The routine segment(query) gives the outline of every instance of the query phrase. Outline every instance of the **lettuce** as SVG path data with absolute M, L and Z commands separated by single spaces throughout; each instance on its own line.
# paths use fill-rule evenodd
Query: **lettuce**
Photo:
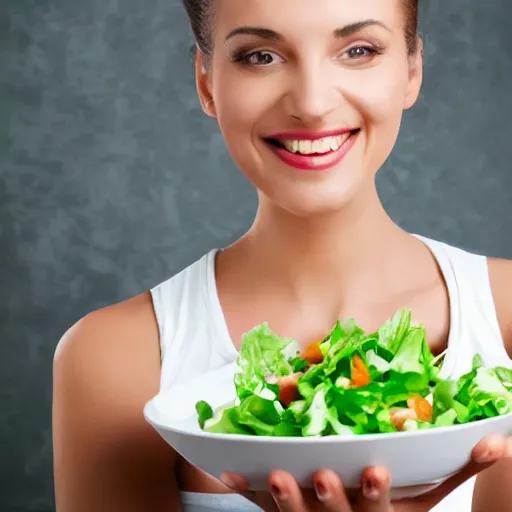
M 428 346 L 425 326 L 411 324 L 411 311 L 404 309 L 399 311 L 376 332 L 367 335 L 353 319 L 344 322 L 338 321 L 319 346 L 324 361 L 313 366 L 302 358 L 297 342 L 274 334 L 265 322 L 244 335 L 237 364 L 239 369 L 234 378 L 239 403 L 215 411 L 203 400 L 196 405 L 200 428 L 208 432 L 263 436 L 294 436 L 307 437 L 337 435 L 359 435 L 444 427 L 512 413 L 512 370 L 504 367 L 485 368 L 481 356 L 475 355 L 471 370 L 456 380 L 438 378 L 444 354 L 434 357 Z M 299 374 L 296 399 L 290 403 L 281 403 L 279 380 L 292 374 Z M 405 410 L 416 415 L 399 423 L 395 419 Z
M 235 375 L 235 384 L 238 397 L 242 399 L 253 394 L 259 385 L 264 385 L 268 376 L 282 377 L 294 372 L 291 360 L 296 359 L 300 352 L 298 346 L 295 341 L 278 336 L 269 329 L 268 324 L 264 323 L 252 330 L 243 337 L 241 348 L 237 363 L 241 371 Z

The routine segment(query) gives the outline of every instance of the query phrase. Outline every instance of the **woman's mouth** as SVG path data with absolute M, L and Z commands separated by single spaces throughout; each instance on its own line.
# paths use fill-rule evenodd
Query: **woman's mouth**
M 328 169 L 338 164 L 344 157 L 352 147 L 358 134 L 361 129 L 355 129 L 341 133 L 329 135 L 321 137 L 310 134 L 291 136 L 278 136 L 265 139 L 272 151 L 285 163 L 297 169 L 309 171 L 319 171 Z

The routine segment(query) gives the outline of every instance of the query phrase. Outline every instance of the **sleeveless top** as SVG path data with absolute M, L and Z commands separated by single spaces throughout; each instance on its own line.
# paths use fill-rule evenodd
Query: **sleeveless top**
M 155 312 L 159 328 L 161 351 L 161 391 L 167 389 L 178 381 L 221 367 L 233 361 L 239 356 L 230 337 L 217 292 L 215 276 L 215 257 L 218 250 L 212 250 L 187 268 L 151 290 Z M 489 278 L 487 257 L 471 253 L 441 242 L 418 236 L 434 255 L 442 272 L 448 289 L 450 304 L 450 325 L 447 351 L 442 371 L 445 376 L 456 378 L 470 370 L 474 353 L 480 353 L 486 365 L 493 366 L 497 365 L 510 366 L 510 361 L 504 346 L 498 322 Z M 214 495 L 181 492 L 182 512 L 261 512 L 260 508 L 238 495 Z M 474 477 L 458 488 L 431 510 L 434 512 L 470 512 Z

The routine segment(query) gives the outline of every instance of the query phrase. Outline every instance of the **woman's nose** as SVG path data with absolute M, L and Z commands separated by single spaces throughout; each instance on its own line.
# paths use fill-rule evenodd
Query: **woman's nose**
M 288 114 L 295 118 L 298 118 L 306 123 L 317 123 L 325 118 L 339 107 L 342 100 L 342 94 L 334 79 L 335 73 L 330 72 L 327 66 L 309 66 L 293 74 L 290 78 L 289 90 L 285 99 L 285 107 Z

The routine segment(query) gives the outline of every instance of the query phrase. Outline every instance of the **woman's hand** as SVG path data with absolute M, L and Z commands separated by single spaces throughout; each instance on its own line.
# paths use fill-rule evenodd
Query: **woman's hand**
M 391 478 L 386 468 L 376 467 L 368 468 L 362 473 L 360 490 L 351 491 L 344 488 L 340 478 L 333 471 L 321 470 L 313 475 L 314 490 L 300 489 L 297 483 L 291 475 L 282 471 L 274 471 L 269 477 L 273 500 L 263 493 L 255 493 L 247 492 L 247 480 L 242 476 L 225 473 L 222 479 L 226 485 L 254 502 L 266 511 L 297 512 L 323 511 L 342 512 L 427 512 L 457 487 L 473 476 L 486 469 L 499 460 L 512 457 L 512 438 L 508 439 L 497 435 L 492 435 L 483 439 L 472 451 L 472 461 L 461 471 L 442 484 L 416 498 L 397 501 L 390 501 Z
M 277 510 L 283 512 L 307 512 L 312 511 L 319 512 L 323 511 L 342 512 L 390 512 L 394 510 L 389 498 L 390 486 L 390 476 L 385 468 L 369 468 L 363 473 L 361 490 L 356 493 L 344 489 L 340 478 L 333 472 L 329 470 L 319 471 L 313 475 L 314 490 L 306 489 L 300 489 L 297 483 L 291 475 L 283 471 L 274 471 L 268 479 L 272 490 L 273 502 L 262 493 L 246 493 L 247 484 L 244 478 L 236 475 L 228 474 L 224 475 L 223 480 L 226 484 L 261 507 L 267 512 Z

